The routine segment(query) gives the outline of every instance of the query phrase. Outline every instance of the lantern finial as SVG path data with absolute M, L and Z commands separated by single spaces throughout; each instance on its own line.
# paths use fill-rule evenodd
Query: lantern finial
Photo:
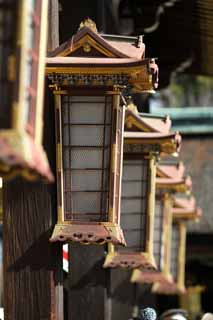
M 94 21 L 88 17 L 85 19 L 80 23 L 79 30 L 83 28 L 84 27 L 86 27 L 90 29 L 94 32 L 97 33 L 98 31 L 96 25 Z

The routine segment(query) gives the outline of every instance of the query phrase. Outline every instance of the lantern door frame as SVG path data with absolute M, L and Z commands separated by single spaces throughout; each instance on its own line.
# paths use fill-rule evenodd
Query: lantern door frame
M 155 190 L 156 164 L 156 155 L 154 154 L 145 155 L 134 155 L 126 156 L 126 158 L 124 154 L 124 159 L 130 159 L 135 160 L 144 159 L 148 160 L 148 177 L 149 177 L 147 189 L 148 191 L 147 197 L 146 220 L 146 234 L 147 236 L 145 242 L 145 252 L 120 252 L 116 249 L 114 245 L 110 244 L 108 247 L 108 253 L 103 266 L 104 268 L 113 267 L 135 268 L 143 265 L 147 268 L 154 269 L 156 268 L 156 263 L 153 254 L 153 243 L 154 221 L 154 212 Z
M 121 103 L 121 93 L 118 87 L 101 89 L 88 89 L 80 88 L 76 90 L 72 90 L 73 97 L 79 94 L 83 97 L 82 93 L 92 96 L 99 96 L 103 97 L 110 96 L 112 97 L 112 111 L 114 115 L 112 126 L 114 133 L 112 137 L 110 156 L 110 177 L 109 196 L 108 221 L 96 222 L 85 221 L 84 222 L 66 219 L 64 212 L 64 194 L 63 161 L 62 138 L 62 125 L 61 121 L 62 117 L 61 110 L 61 95 L 67 95 L 67 91 L 62 91 L 60 87 L 56 88 L 54 88 L 56 122 L 56 138 L 57 144 L 56 155 L 57 168 L 58 208 L 58 220 L 50 240 L 51 242 L 60 241 L 64 242 L 70 240 L 75 242 L 79 242 L 83 244 L 102 244 L 110 242 L 125 245 L 125 240 L 120 225 L 120 188 L 122 172 L 123 150 L 123 136 L 124 112 L 124 107 Z
M 163 207 L 162 227 L 161 244 L 162 244 L 161 251 L 163 248 L 163 257 L 159 256 L 160 262 L 160 269 L 152 270 L 147 270 L 142 268 L 140 269 L 135 269 L 132 274 L 131 278 L 131 282 L 136 283 L 151 283 L 155 282 L 168 283 L 173 283 L 172 276 L 170 272 L 170 261 L 171 239 L 172 213 L 172 205 L 173 201 L 171 193 L 167 192 L 155 196 L 162 201 Z

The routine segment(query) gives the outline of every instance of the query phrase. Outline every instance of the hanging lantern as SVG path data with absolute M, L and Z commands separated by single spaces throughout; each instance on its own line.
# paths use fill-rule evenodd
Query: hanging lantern
M 174 191 L 174 192 L 185 193 L 190 193 L 192 185 L 192 182 L 190 176 L 184 176 L 185 168 L 182 162 L 178 162 L 178 163 L 169 164 L 165 163 L 165 164 L 162 163 L 158 168 L 158 176 L 156 179 L 156 185 L 159 190 L 161 189 L 165 190 L 165 188 L 167 188 Z
M 194 198 L 192 196 L 190 199 L 177 197 L 174 197 L 174 202 L 172 210 L 173 218 L 174 219 L 172 231 L 172 242 L 170 258 L 170 269 L 175 283 L 169 284 L 156 283 L 153 287 L 153 291 L 157 293 L 173 294 L 177 294 L 185 292 L 185 250 L 186 242 L 185 244 L 186 234 L 186 222 L 190 220 L 197 220 L 201 217 L 202 213 L 201 209 L 196 207 L 196 203 Z
M 185 292 L 185 258 L 186 236 L 186 226 L 185 222 L 181 221 L 176 221 L 173 223 L 172 230 L 171 250 L 170 261 L 170 271 L 172 275 L 174 281 L 172 284 L 168 284 L 157 282 L 153 284 L 152 290 L 154 293 L 161 294 L 180 294 Z
M 169 260 L 168 262 L 170 252 L 171 238 L 172 211 L 172 197 L 169 191 L 161 192 L 157 189 L 156 194 L 155 212 L 154 227 L 154 233 L 153 246 L 154 256 L 156 263 L 157 270 L 146 270 L 145 268 L 139 269 L 134 270 L 131 278 L 131 282 L 142 283 L 152 283 L 158 281 L 163 282 L 167 282 L 171 283 L 173 281 L 170 273 L 169 266 Z
M 121 95 L 122 90 L 126 86 L 132 91 L 137 82 L 137 89 L 144 91 L 153 89 L 152 76 L 149 59 L 144 59 L 144 43 L 139 43 L 136 37 L 123 37 L 102 35 L 98 34 L 95 24 L 92 20 L 88 19 L 81 24 L 77 33 L 69 40 L 50 53 L 47 62 L 46 72 L 51 83 L 51 87 L 55 96 L 57 153 L 58 218 L 58 222 L 51 237 L 51 241 L 63 241 L 70 240 L 86 244 L 93 243 L 102 244 L 108 242 L 116 244 L 126 244 L 120 226 L 120 192 L 122 171 L 123 151 L 124 104 Z
M 202 215 L 202 209 L 196 206 L 196 202 L 194 197 L 191 196 L 190 198 L 179 197 L 175 196 L 177 197 L 174 197 L 174 202 L 172 211 L 174 219 L 182 219 L 186 221 L 199 221 Z
M 121 224 L 127 244 L 127 248 L 120 248 L 116 246 L 109 246 L 109 252 L 104 263 L 104 267 L 126 267 L 130 268 L 143 267 L 152 269 L 157 267 L 153 254 L 154 226 L 155 190 L 156 164 L 156 159 L 161 152 L 176 152 L 180 146 L 180 135 L 168 132 L 171 124 L 169 119 L 156 117 L 145 114 L 139 114 L 132 104 L 127 107 L 125 118 L 124 149 L 124 158 L 122 184 L 121 213 Z M 161 132 L 158 132 L 159 128 L 161 128 Z
M 35 179 L 37 174 L 52 181 L 53 177 L 49 167 L 45 152 L 42 147 L 42 129 L 43 125 L 42 120 L 45 61 L 46 49 L 47 21 L 48 1 L 38 1 L 34 2 L 22 0 L 18 2 L 17 8 L 15 4 L 8 5 L 7 1 L 2 0 L 0 6 L 0 11 L 2 11 L 3 23 L 1 43 L 0 49 L 1 55 L 6 61 L 1 67 L 2 69 L 0 82 L 1 92 L 0 140 L 0 175 L 5 178 L 15 177 L 18 173 L 29 179 Z
M 171 165 L 157 166 L 157 173 L 156 177 L 157 183 L 156 201 L 155 208 L 154 233 L 154 257 L 156 261 L 157 265 L 157 270 L 136 269 L 133 272 L 131 280 L 133 282 L 146 283 L 152 283 L 158 281 L 165 284 L 173 282 L 169 266 L 170 262 L 171 240 L 172 216 L 173 196 L 173 192 L 181 190 L 189 191 L 191 187 L 191 182 L 189 183 L 190 179 L 188 177 L 187 181 L 183 179 L 184 167 L 182 163 L 177 163 L 179 164 Z

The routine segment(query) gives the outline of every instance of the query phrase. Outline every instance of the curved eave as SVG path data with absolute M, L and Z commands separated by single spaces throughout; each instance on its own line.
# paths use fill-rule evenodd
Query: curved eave
M 161 164 L 157 166 L 157 175 L 160 177 L 165 178 L 178 179 L 182 179 L 185 171 L 185 168 L 182 162 L 180 162 L 175 165 L 165 165 Z
M 177 133 L 168 134 L 154 133 L 129 132 L 125 131 L 124 134 L 124 140 L 126 144 L 133 144 L 150 145 L 154 145 L 159 146 L 161 152 L 168 154 L 171 154 L 179 152 L 181 144 L 181 136 Z
M 174 208 L 172 209 L 173 217 L 174 219 L 179 220 L 177 219 L 190 220 L 199 220 L 201 218 L 202 214 L 202 210 L 200 208 L 192 209 Z
M 150 117 L 151 118 L 141 116 L 140 114 L 136 114 L 136 113 L 132 111 L 127 109 L 125 113 L 125 125 L 129 128 L 133 127 L 134 126 L 138 128 L 139 130 L 147 132 L 160 133 L 169 134 L 169 131 L 171 127 L 171 121 L 167 116 L 164 121 L 164 119 L 158 119 Z
M 183 193 L 191 191 L 192 187 L 192 182 L 190 177 L 188 177 L 184 179 L 179 179 L 161 178 L 156 178 L 156 187 L 159 189 L 170 189 L 170 190 Z
M 80 72 L 87 74 L 92 74 L 96 73 L 105 74 L 109 73 L 110 74 L 130 74 L 134 72 L 140 72 L 142 69 L 145 73 L 150 74 L 149 69 L 149 59 L 142 60 L 131 58 L 92 58 L 70 57 L 51 57 L 46 59 L 46 74 L 57 73 L 68 73 L 72 74 Z
M 192 195 L 189 199 L 187 198 L 174 197 L 174 208 L 178 208 L 187 209 L 195 210 L 196 208 L 196 201 L 194 197 Z

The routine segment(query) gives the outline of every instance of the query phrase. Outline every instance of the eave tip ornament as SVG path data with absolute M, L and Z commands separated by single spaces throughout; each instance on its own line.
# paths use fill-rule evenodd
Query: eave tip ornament
M 97 27 L 95 22 L 88 17 L 82 21 L 79 26 L 79 30 L 85 27 L 86 27 L 92 30 L 93 32 L 98 33 Z

